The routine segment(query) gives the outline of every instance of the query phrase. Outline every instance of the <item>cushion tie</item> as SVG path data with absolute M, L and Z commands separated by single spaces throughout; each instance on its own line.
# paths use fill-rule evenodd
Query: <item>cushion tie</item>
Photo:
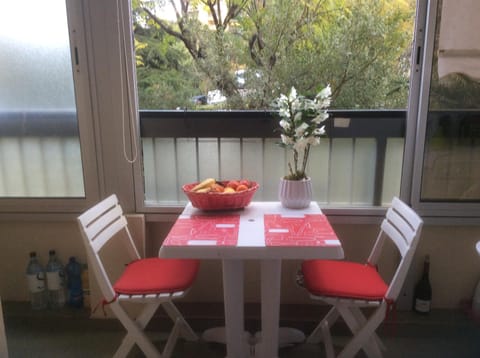
M 374 269 L 378 272 L 379 272 L 378 265 L 379 264 L 375 264 L 368 262 L 367 261 L 366 266 L 368 266 Z
M 92 311 L 92 314 L 94 314 L 98 307 L 101 305 L 105 317 L 107 316 L 105 308 L 105 306 L 115 302 L 118 297 L 118 293 L 116 293 L 114 297 L 109 301 L 104 298 L 102 298 L 100 302 L 98 302 Z
M 390 331 L 391 336 L 395 336 L 396 334 L 396 325 L 397 317 L 396 302 L 392 299 L 391 299 L 384 297 L 384 301 L 385 300 L 387 304 L 385 317 L 385 321 L 388 321 L 390 316 L 391 318 L 391 323 L 392 323 Z

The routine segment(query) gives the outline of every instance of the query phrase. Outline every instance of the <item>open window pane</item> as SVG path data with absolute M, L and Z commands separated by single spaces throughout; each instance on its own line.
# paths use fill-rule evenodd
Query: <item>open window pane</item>
M 456 1 L 445 0 L 438 2 L 437 21 L 431 78 L 429 105 L 425 138 L 425 150 L 423 160 L 423 174 L 421 184 L 421 202 L 480 202 L 480 101 L 480 40 L 478 36 L 476 15 L 480 10 L 480 4 L 476 1 L 464 1 L 460 7 Z
M 144 196 L 140 204 L 149 207 L 183 205 L 187 199 L 181 189 L 183 184 L 211 177 L 218 179 L 247 178 L 261 183 L 255 200 L 277 200 L 279 178 L 288 173 L 289 152 L 279 147 L 278 119 L 270 113 L 272 100 L 282 93 L 287 94 L 293 85 L 300 94 L 311 98 L 329 83 L 333 92 L 330 116 L 326 123 L 328 137 L 311 151 L 308 170 L 314 184 L 314 199 L 324 207 L 341 208 L 372 208 L 387 205 L 400 191 L 404 147 L 411 58 L 416 5 L 415 0 L 315 1 L 218 1 L 214 7 L 211 1 L 132 1 L 137 82 L 143 155 Z
M 15 198 L 84 197 L 85 195 L 78 126 L 66 10 L 65 0 L 53 0 L 45 2 L 27 0 L 20 3 L 12 1 L 1 2 L 0 9 L 0 121 L 0 197 Z M 13 14 L 21 14 L 20 18 Z
M 333 108 L 346 109 L 405 109 L 407 104 L 411 46 L 415 13 L 415 1 L 394 0 L 340 1 L 311 0 L 289 1 L 173 1 L 134 1 L 133 15 L 139 100 L 140 110 L 162 110 L 186 109 L 203 110 L 232 109 L 237 110 L 267 109 L 273 98 L 295 86 L 299 93 L 312 97 L 328 83 L 333 89 Z

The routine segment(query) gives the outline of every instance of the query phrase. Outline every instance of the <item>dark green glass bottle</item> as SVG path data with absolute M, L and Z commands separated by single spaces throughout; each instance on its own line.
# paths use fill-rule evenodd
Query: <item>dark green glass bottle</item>
M 430 260 L 428 254 L 425 258 L 423 271 L 422 275 L 420 279 L 417 283 L 415 287 L 414 293 L 413 310 L 418 313 L 426 315 L 430 313 L 431 307 L 432 294 L 432 290 L 429 278 Z

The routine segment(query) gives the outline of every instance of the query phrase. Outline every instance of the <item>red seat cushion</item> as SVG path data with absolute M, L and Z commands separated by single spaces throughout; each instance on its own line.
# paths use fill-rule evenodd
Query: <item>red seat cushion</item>
M 371 266 L 363 264 L 345 261 L 323 260 L 308 260 L 302 263 L 302 269 L 304 276 L 304 283 L 305 287 L 310 293 L 320 296 L 329 296 L 347 298 L 353 298 L 371 300 L 380 300 L 384 298 L 388 287 L 375 268 Z
M 198 272 L 199 264 L 199 260 L 190 260 L 151 258 L 146 258 L 131 262 L 125 269 L 122 275 L 116 282 L 113 287 L 116 293 L 121 294 L 137 294 L 160 293 L 166 293 L 185 290 L 192 285 Z

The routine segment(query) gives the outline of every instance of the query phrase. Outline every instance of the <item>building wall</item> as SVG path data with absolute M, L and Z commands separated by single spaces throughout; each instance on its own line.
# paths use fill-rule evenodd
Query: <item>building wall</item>
M 431 259 L 431 280 L 433 292 L 433 300 L 432 304 L 434 308 L 457 308 L 471 298 L 476 284 L 480 278 L 480 258 L 475 249 L 476 242 L 480 240 L 480 227 L 444 226 L 427 226 L 424 229 L 407 287 L 407 295 L 404 299 L 403 307 L 409 308 L 411 298 L 409 294 L 413 284 L 419 277 L 425 254 L 429 254 Z M 25 277 L 25 271 L 30 251 L 35 250 L 46 265 L 49 249 L 55 249 L 65 264 L 70 256 L 75 256 L 83 263 L 86 259 L 80 234 L 75 220 L 54 222 L 0 221 L 0 294 L 3 301 L 28 301 L 28 292 Z M 346 257 L 359 261 L 365 260 L 371 248 L 379 227 L 375 225 L 358 224 L 354 225 L 333 225 L 344 246 Z M 202 262 L 199 278 L 192 289 L 184 300 L 190 302 L 222 302 L 221 262 L 214 260 Z M 282 288 L 282 303 L 311 303 L 306 293 L 295 285 L 295 273 L 299 266 L 300 261 L 285 261 L 283 265 Z M 146 246 L 147 256 L 155 256 L 163 239 L 171 226 L 171 223 L 149 222 L 146 227 Z M 258 262 L 251 261 L 246 264 L 245 294 L 247 302 L 259 302 L 259 287 Z M 398 257 L 392 250 L 380 264 L 381 271 L 388 277 L 391 273 Z M 101 297 L 95 287 L 92 299 L 94 303 Z M 140 239 L 143 234 L 141 225 L 134 232 Z M 117 251 L 113 257 L 118 257 Z

